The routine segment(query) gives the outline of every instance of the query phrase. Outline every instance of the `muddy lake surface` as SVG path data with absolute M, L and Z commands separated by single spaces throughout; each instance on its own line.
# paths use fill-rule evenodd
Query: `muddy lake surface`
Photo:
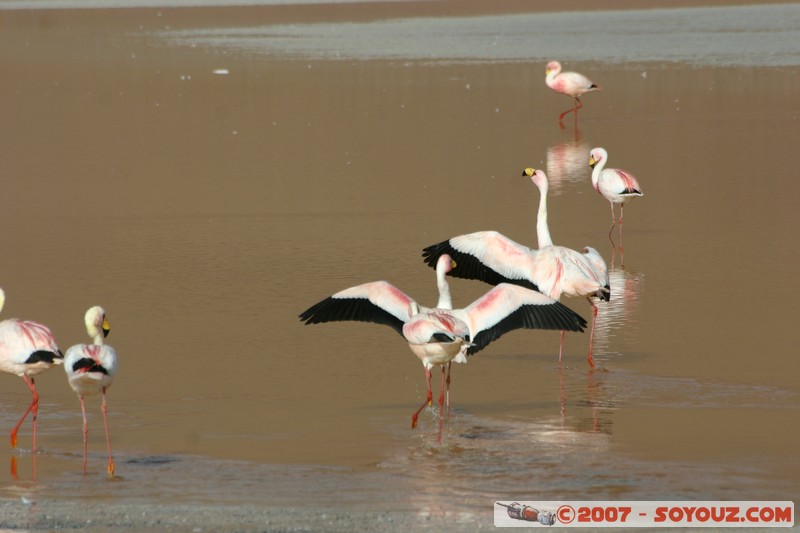
M 81 475 L 81 408 L 60 367 L 36 377 L 41 397 L 37 456 L 31 454 L 31 426 L 24 423 L 17 451 L 2 441 L 0 468 L 0 497 L 8 502 L 61 500 L 290 508 L 310 505 L 356 512 L 379 509 L 412 517 L 414 527 L 490 527 L 494 500 L 796 500 L 800 495 L 800 362 L 796 349 L 798 196 L 796 150 L 800 128 L 800 4 L 732 5 L 648 10 L 634 4 L 587 12 L 538 11 L 509 0 L 488 8 L 477 3 L 428 2 L 175 8 L 166 4 L 112 10 L 79 3 L 0 2 L 0 176 L 3 316 L 34 319 L 50 326 L 62 349 L 86 340 L 83 311 L 98 303 L 107 309 L 112 328 L 108 341 L 120 354 L 120 371 L 109 393 L 110 426 L 118 477 L 107 481 L 99 401 L 90 399 L 90 473 Z M 528 166 L 545 169 L 550 179 L 549 222 L 555 243 L 571 247 L 595 246 L 611 266 L 612 300 L 599 306 L 594 371 L 586 363 L 588 335 L 569 335 L 562 367 L 557 364 L 557 332 L 514 331 L 453 370 L 452 409 L 439 434 L 436 408 L 425 411 L 416 430 L 409 419 L 425 394 L 424 368 L 391 329 L 361 322 L 304 326 L 296 316 L 310 305 L 344 288 L 384 278 L 429 306 L 437 300 L 434 275 L 419 256 L 423 247 L 463 233 L 492 229 L 534 247 L 538 191 L 520 172 Z M 591 188 L 588 152 L 597 145 L 608 149 L 610 166 L 629 169 L 646 192 L 626 209 L 624 262 L 608 241 L 609 205 Z M 544 86 L 544 64 L 554 57 L 600 84 L 602 91 L 584 96 L 584 108 L 561 129 L 556 117 L 572 103 Z M 0 377 L 0 427 L 6 435 L 31 399 L 21 379 L 5 374 Z M 450 280 L 456 306 L 464 306 L 489 288 L 476 281 Z M 565 304 L 590 319 L 585 299 L 564 299 Z

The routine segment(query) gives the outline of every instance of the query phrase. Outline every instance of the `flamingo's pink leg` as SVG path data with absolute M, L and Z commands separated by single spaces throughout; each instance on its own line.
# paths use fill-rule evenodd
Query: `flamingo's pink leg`
M 35 380 L 24 375 L 22 376 L 31 392 L 33 397 L 31 403 L 11 432 L 10 437 L 10 442 L 12 448 L 17 446 L 17 434 L 21 425 L 29 413 L 32 413 L 33 429 L 33 451 L 36 452 L 36 425 L 38 410 L 39 395 L 38 394 L 35 387 Z
M 425 374 L 426 372 L 427 392 L 427 397 L 424 403 L 420 407 L 412 416 L 412 428 L 416 428 L 419 413 L 427 406 L 431 405 L 432 401 L 431 376 L 430 370 L 426 367 Z

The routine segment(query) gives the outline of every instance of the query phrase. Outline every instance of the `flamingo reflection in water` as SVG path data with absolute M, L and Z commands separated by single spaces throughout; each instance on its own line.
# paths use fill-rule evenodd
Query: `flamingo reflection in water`
M 614 298 L 604 305 L 597 317 L 595 339 L 596 347 L 598 351 L 607 355 L 613 355 L 620 352 L 612 351 L 610 339 L 613 337 L 619 339 L 613 346 L 618 347 L 626 341 L 636 337 L 638 330 L 637 312 L 644 290 L 644 275 L 619 268 L 610 268 L 609 273 L 609 282 Z
M 557 195 L 561 194 L 564 188 L 574 183 L 584 186 L 586 177 L 586 156 L 590 148 L 588 144 L 575 140 L 560 142 L 548 147 L 547 152 L 546 168 L 550 194 Z

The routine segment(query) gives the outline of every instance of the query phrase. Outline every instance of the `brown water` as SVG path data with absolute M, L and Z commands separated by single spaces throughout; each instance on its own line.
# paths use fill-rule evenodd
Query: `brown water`
M 257 9 L 0 11 L 0 173 L 3 179 L 0 284 L 8 294 L 4 315 L 36 319 L 50 325 L 63 349 L 85 340 L 82 315 L 90 305 L 105 305 L 113 328 L 108 340 L 121 355 L 120 372 L 109 394 L 111 432 L 119 482 L 106 482 L 100 405 L 90 401 L 90 476 L 81 476 L 80 406 L 59 368 L 37 379 L 42 398 L 37 479 L 33 481 L 29 423 L 20 432 L 20 452 L 0 445 L 0 464 L 19 458 L 19 480 L 0 468 L 0 497 L 69 495 L 124 500 L 248 502 L 280 506 L 305 501 L 346 508 L 387 508 L 489 524 L 496 499 L 797 499 L 800 470 L 800 363 L 795 346 L 798 185 L 795 156 L 800 120 L 798 64 L 753 67 L 639 60 L 568 62 L 603 86 L 602 92 L 585 96 L 577 127 L 559 128 L 555 117 L 571 103 L 544 86 L 544 61 L 317 58 L 256 47 L 233 47 L 173 30 L 228 28 L 288 21 L 362 19 L 357 6 Z M 551 178 L 550 228 L 558 245 L 597 247 L 610 263 L 609 207 L 589 186 L 588 150 L 606 146 L 611 164 L 635 172 L 646 193 L 626 210 L 624 269 L 615 256 L 611 302 L 600 307 L 595 356 L 601 368 L 591 371 L 585 363 L 588 335 L 567 337 L 565 367 L 557 368 L 557 333 L 514 331 L 453 371 L 452 411 L 439 442 L 435 411 L 426 412 L 414 431 L 408 420 L 425 393 L 423 369 L 394 331 L 360 322 L 302 326 L 297 313 L 336 291 L 368 281 L 387 279 L 424 303 L 436 302 L 434 276 L 419 258 L 422 247 L 461 233 L 492 229 L 534 246 L 537 190 L 519 174 L 526 165 L 544 168 Z M 0 427 L 10 430 L 30 398 L 21 379 L 2 376 Z M 455 305 L 463 306 L 488 288 L 478 282 L 452 280 Z M 588 319 L 590 306 L 578 299 L 564 301 Z

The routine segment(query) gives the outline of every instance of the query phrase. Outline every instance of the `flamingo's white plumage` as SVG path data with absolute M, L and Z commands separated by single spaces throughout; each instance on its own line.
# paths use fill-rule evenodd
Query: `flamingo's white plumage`
M 547 178 L 543 171 L 527 168 L 522 174 L 531 177 L 541 192 L 537 222 L 538 250 L 524 246 L 495 231 L 484 231 L 455 237 L 424 249 L 423 256 L 429 265 L 434 264 L 442 253 L 452 256 L 462 267 L 452 272 L 453 276 L 484 281 L 491 284 L 512 283 L 536 290 L 557 301 L 563 295 L 574 297 L 585 296 L 592 306 L 594 315 L 598 312 L 590 297 L 608 300 L 610 296 L 607 267 L 597 251 L 587 246 L 582 253 L 565 247 L 553 245 L 547 221 Z M 590 334 L 588 362 L 593 367 L 592 339 Z M 561 363 L 562 349 L 558 356 Z M 563 334 L 561 345 L 563 350 Z
M 563 264 L 565 269 L 562 279 L 568 296 L 585 296 L 592 307 L 593 317 L 589 345 L 588 361 L 590 365 L 594 366 L 592 353 L 596 318 L 598 310 L 591 297 L 596 296 L 601 299 L 608 301 L 610 297 L 610 289 L 608 268 L 602 257 L 596 249 L 587 246 L 580 252 L 561 246 L 554 245 L 550 233 L 547 218 L 547 197 L 549 186 L 547 176 L 543 171 L 530 168 L 525 168 L 522 176 L 529 176 L 540 191 L 540 200 L 537 218 L 537 233 L 539 253 L 544 255 L 544 259 L 555 264 Z M 559 353 L 559 362 L 561 362 L 564 336 L 562 331 Z
M 427 387 L 427 399 L 412 416 L 412 427 L 416 426 L 418 413 L 433 401 L 430 380 L 433 366 L 446 364 L 462 356 L 476 353 L 508 332 L 519 328 L 582 331 L 587 322 L 567 307 L 539 293 L 509 284 L 502 284 L 494 288 L 464 309 L 428 308 L 421 306 L 412 298 L 386 281 L 377 281 L 345 289 L 314 305 L 298 316 L 307 324 L 335 321 L 362 321 L 388 325 L 402 335 L 412 351 L 421 361 L 425 367 Z M 437 270 L 445 284 L 444 273 L 453 269 L 454 263 L 447 254 L 440 254 L 436 259 Z M 443 394 L 438 402 L 443 405 Z
M 600 87 L 595 84 L 584 75 L 574 72 L 562 72 L 562 65 L 557 61 L 551 61 L 547 64 L 545 81 L 547 86 L 555 91 L 569 96 L 574 99 L 574 104 L 573 108 L 561 113 L 559 117 L 559 123 L 563 126 L 563 119 L 566 114 L 573 112 L 577 115 L 577 110 L 583 107 L 579 97 L 586 93 L 600 90 Z
M 111 346 L 104 344 L 104 340 L 111 329 L 104 309 L 99 306 L 94 306 L 85 313 L 85 324 L 88 335 L 92 340 L 92 344 L 80 344 L 70 347 L 65 354 L 64 365 L 70 387 L 75 391 L 79 398 L 81 405 L 83 420 L 83 471 L 86 473 L 88 436 L 88 425 L 86 415 L 84 396 L 102 394 L 102 408 L 108 454 L 108 464 L 107 469 L 109 476 L 113 476 L 115 467 L 111 451 L 107 417 L 106 391 L 111 385 L 118 366 L 116 352 Z
M 592 185 L 596 191 L 610 202 L 611 207 L 612 223 L 609 233 L 609 238 L 612 242 L 611 233 L 617 222 L 614 205 L 620 203 L 619 231 L 620 249 L 622 245 L 622 229 L 624 204 L 633 197 L 643 196 L 643 192 L 635 176 L 629 172 L 621 169 L 605 168 L 608 158 L 608 152 L 600 146 L 591 150 L 589 163 L 592 168 Z
M 32 402 L 10 433 L 11 446 L 16 447 L 18 430 L 28 414 L 32 413 L 33 435 L 33 450 L 36 454 L 36 425 L 38 413 L 39 396 L 35 386 L 34 376 L 47 370 L 53 366 L 62 363 L 63 357 L 50 330 L 45 326 L 37 322 L 15 319 L 8 319 L 0 322 L 0 371 L 21 376 L 26 383 L 32 394 Z M 0 312 L 5 302 L 5 292 L 0 288 Z

